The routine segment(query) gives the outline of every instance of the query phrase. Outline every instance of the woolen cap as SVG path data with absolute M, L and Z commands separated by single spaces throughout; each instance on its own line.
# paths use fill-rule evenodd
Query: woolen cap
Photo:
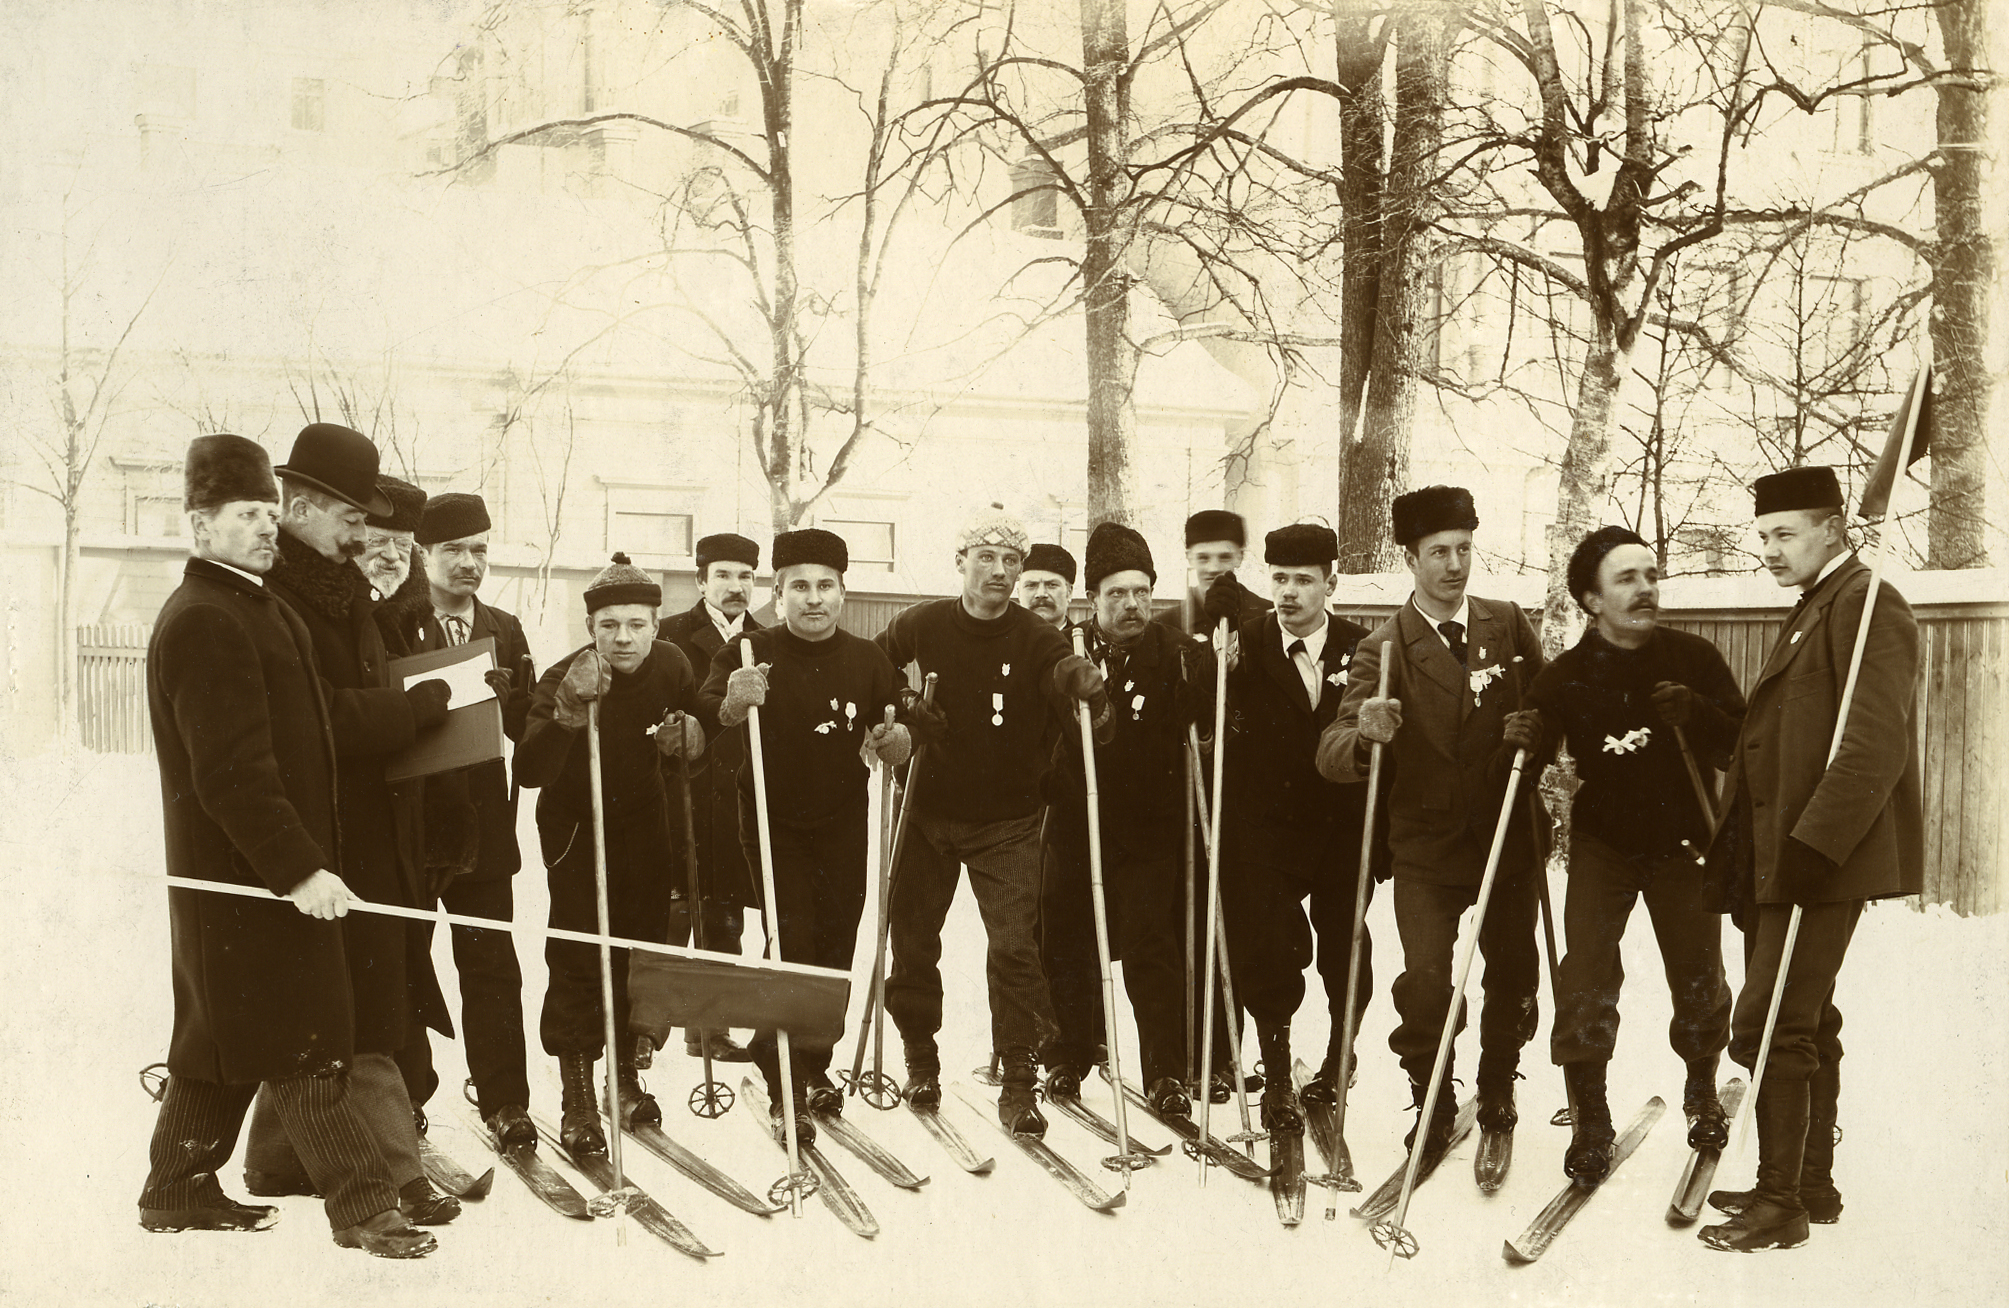
M 957 537 L 957 552 L 961 553 L 973 547 L 986 546 L 1014 550 L 1023 558 L 1029 547 L 1028 534 L 1022 522 L 1004 509 L 1001 503 L 993 502 L 974 513 L 965 523 Z
M 1844 501 L 1834 469 L 1826 466 L 1802 466 L 1761 477 L 1754 483 L 1754 516 L 1764 516 L 1771 513 L 1792 510 L 1843 509 Z
M 817 564 L 826 566 L 843 575 L 848 567 L 848 548 L 845 541 L 835 533 L 817 528 L 808 528 L 781 533 L 774 538 L 771 551 L 773 572 L 777 575 L 785 568 L 801 564 Z
M 298 434 L 286 463 L 273 469 L 277 477 L 323 491 L 368 514 L 387 515 L 393 510 L 390 501 L 377 486 L 380 454 L 372 441 L 358 431 L 333 423 L 314 423 L 303 428 Z
M 732 533 L 719 533 L 705 536 L 697 541 L 695 547 L 695 563 L 697 571 L 702 575 L 714 562 L 734 562 L 758 569 L 760 548 L 756 542 L 744 536 Z
M 621 604 L 643 604 L 659 608 L 663 599 L 660 585 L 647 574 L 633 566 L 629 557 L 624 553 L 617 552 L 612 555 L 612 563 L 592 580 L 584 592 L 585 606 L 589 615 L 605 607 Z
M 1024 572 L 1043 571 L 1063 576 L 1071 587 L 1077 581 L 1077 566 L 1075 558 L 1060 545 L 1048 543 L 1038 543 L 1031 546 L 1025 557 Z
M 1312 523 L 1301 523 L 1285 526 L 1266 534 L 1264 558 L 1267 564 L 1285 567 L 1329 567 L 1337 558 L 1338 548 L 1336 533 L 1329 527 Z
M 395 477 L 381 474 L 377 480 L 377 489 L 390 501 L 391 511 L 383 514 L 366 513 L 366 524 L 384 530 L 403 531 L 417 533 L 426 503 L 426 493 L 419 487 Z
M 1103 579 L 1115 573 L 1132 570 L 1143 571 L 1155 584 L 1157 576 L 1148 544 L 1140 534 L 1130 527 L 1114 522 L 1104 522 L 1095 527 L 1087 542 L 1084 554 L 1084 577 L 1088 590 L 1098 590 Z
M 418 544 L 427 546 L 465 538 L 489 531 L 493 525 L 483 499 L 478 493 L 448 492 L 434 496 L 426 502 L 415 540 Z
M 1433 485 L 1396 497 L 1391 506 L 1392 537 L 1396 544 L 1405 547 L 1426 536 L 1449 530 L 1475 531 L 1479 524 L 1472 495 L 1466 488 L 1441 485 Z
M 255 500 L 276 503 L 280 497 L 267 452 L 256 442 L 235 434 L 220 433 L 198 437 L 189 444 L 184 467 L 184 507 L 186 511 L 210 510 L 235 501 Z
M 1185 544 L 1189 548 L 1197 544 L 1223 540 L 1230 541 L 1239 548 L 1245 548 L 1247 543 L 1247 530 L 1245 521 L 1241 515 L 1227 510 L 1203 510 L 1190 516 L 1185 523 Z
M 1632 544 L 1651 547 L 1640 535 L 1628 528 L 1618 525 L 1605 525 L 1586 535 L 1573 552 L 1567 564 L 1566 578 L 1569 591 L 1580 607 L 1585 607 L 1583 598 L 1586 593 L 1596 588 L 1599 569 L 1604 558 L 1619 545 Z

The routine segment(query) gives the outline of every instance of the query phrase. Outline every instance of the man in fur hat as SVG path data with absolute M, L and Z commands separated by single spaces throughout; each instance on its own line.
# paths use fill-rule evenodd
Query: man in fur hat
M 911 822 L 891 903 L 891 965 L 885 1004 L 904 1040 L 910 1101 L 940 1102 L 940 1061 L 935 1039 L 942 1021 L 941 930 L 965 865 L 986 923 L 993 1048 L 1001 1060 L 1000 1120 L 1008 1130 L 1043 1135 L 1046 1123 L 1037 1106 L 1037 1049 L 1053 1025 L 1052 1004 L 1038 954 L 1039 783 L 1051 760 L 1051 730 L 1073 731 L 1075 704 L 1090 704 L 1098 733 L 1108 732 L 1113 716 L 1101 674 L 1089 660 L 1071 654 L 1055 629 L 1011 602 L 1029 543 L 1022 523 L 995 503 L 973 515 L 958 534 L 955 561 L 963 582 L 960 596 L 918 604 L 898 614 L 877 639 L 896 668 L 912 663 L 939 676 L 932 708 L 908 689 L 901 708 L 918 742 L 927 746 L 915 769 Z
M 1844 1205 L 1832 1175 L 1837 1131 L 1842 1018 L 1833 1001 L 1836 979 L 1866 900 L 1918 893 L 1922 887 L 1923 819 L 1916 714 L 1921 658 L 1918 625 L 1905 599 L 1886 582 L 1877 594 L 1839 748 L 1830 756 L 1849 667 L 1870 594 L 1870 570 L 1848 546 L 1841 490 L 1832 468 L 1800 467 L 1758 479 L 1753 489 L 1762 563 L 1781 587 L 1801 593 L 1749 695 L 1749 707 L 1731 755 L 1725 789 L 1729 805 L 1709 852 L 1709 873 L 1744 934 L 1745 978 L 1731 1018 L 1730 1056 L 1748 1069 L 1755 1065 L 1795 906 L 1802 917 L 1755 1106 L 1760 1158 L 1753 1190 L 1714 1192 L 1709 1202 L 1734 1218 L 1698 1233 L 1713 1248 L 1738 1251 L 1795 1247 L 1808 1237 L 1808 1223 L 1837 1223 Z
M 1539 718 L 1518 700 L 1543 667 L 1539 641 L 1517 604 L 1467 596 L 1477 515 L 1470 493 L 1461 487 L 1432 486 L 1397 497 L 1392 506 L 1392 534 L 1414 579 L 1414 592 L 1394 616 L 1361 640 L 1337 718 L 1323 731 L 1318 754 L 1319 772 L 1338 782 L 1364 781 L 1372 742 L 1388 746 L 1395 774 L 1388 800 L 1396 918 L 1405 966 L 1391 991 L 1400 1022 L 1389 1041 L 1410 1079 L 1414 1106 L 1421 1108 L 1451 1002 L 1455 943 L 1462 914 L 1476 902 L 1516 750 L 1540 746 Z M 1527 802 L 1516 797 L 1506 844 L 1477 943 L 1486 960 L 1477 1086 L 1479 1126 L 1495 1136 L 1511 1132 L 1518 1121 L 1513 1098 L 1520 1052 L 1537 1028 L 1536 876 L 1542 875 L 1547 830 L 1535 831 Z M 1433 1146 L 1448 1139 L 1457 1111 L 1448 1061 L 1429 1130 Z M 1381 643 L 1391 641 L 1394 666 L 1388 698 L 1377 697 Z M 1521 784 L 1534 786 L 1535 772 L 1529 768 Z
M 1226 510 L 1202 510 L 1189 516 L 1184 526 L 1185 554 L 1188 582 L 1183 605 L 1160 616 L 1157 621 L 1187 630 L 1204 639 L 1213 634 L 1204 612 L 1205 595 L 1224 577 L 1230 579 L 1224 584 L 1234 590 L 1237 610 L 1249 618 L 1271 607 L 1269 599 L 1243 585 L 1236 573 L 1245 560 L 1248 529 L 1242 515 Z
M 1320 776 L 1314 762 L 1321 731 L 1335 719 L 1364 628 L 1327 611 L 1336 583 L 1336 534 L 1320 524 L 1294 524 L 1267 534 L 1264 551 L 1274 607 L 1250 614 L 1239 607 L 1239 590 L 1223 576 L 1206 593 L 1205 615 L 1210 627 L 1226 617 L 1234 631 L 1228 686 L 1222 899 L 1237 999 L 1253 1019 L 1266 1075 L 1262 1101 L 1264 1126 L 1273 1131 L 1302 1131 L 1304 1122 L 1292 1083 L 1291 1022 L 1304 997 L 1304 969 L 1316 959 L 1332 1017 L 1325 1060 L 1305 1095 L 1335 1103 L 1364 797 Z M 1365 938 L 1354 1010 L 1357 1018 L 1372 990 L 1371 942 Z
M 337 861 L 336 743 L 308 629 L 264 584 L 278 556 L 279 491 L 263 449 L 241 437 L 219 433 L 192 442 L 185 465 L 185 498 L 195 547 L 184 580 L 158 616 L 147 656 L 148 697 L 162 780 L 168 872 L 173 875 L 262 887 L 278 898 L 260 901 L 178 889 L 168 891 L 177 1000 L 167 1087 L 156 1124 L 139 1218 L 147 1230 L 259 1230 L 277 1221 L 277 1208 L 235 1203 L 216 1183 L 262 1081 L 275 1118 L 296 1144 L 309 1189 L 323 1194 L 337 1243 L 392 1257 L 420 1257 L 437 1247 L 433 1236 L 407 1225 L 391 1173 L 361 1106 L 353 1067 L 362 1004 L 375 1001 L 349 953 L 345 922 L 353 895 Z
M 670 888 L 681 859 L 671 837 L 673 826 L 682 834 L 681 813 L 672 814 L 664 773 L 680 752 L 694 760 L 704 753 L 706 735 L 696 716 L 699 683 L 679 648 L 658 638 L 661 586 L 618 552 L 584 590 L 588 644 L 553 664 L 539 680 L 516 758 L 517 779 L 524 787 L 541 788 L 536 817 L 549 879 L 551 927 L 592 933 L 598 930 L 591 768 L 588 746 L 589 705 L 597 702 L 609 918 L 612 934 L 637 939 L 666 939 Z M 599 947 L 552 937 L 544 948 L 549 977 L 540 1024 L 543 1049 L 559 1060 L 562 1089 L 561 1141 L 569 1152 L 605 1153 L 593 1069 L 606 1043 Z M 660 1107 L 640 1086 L 632 1044 L 623 1037 L 616 1052 L 622 1121 L 661 1122 Z M 612 950 L 612 985 L 617 1035 L 628 1033 L 627 949 Z M 671 716 L 682 710 L 681 732 Z
M 715 739 L 702 767 L 691 774 L 699 882 L 704 906 L 701 926 L 705 949 L 735 955 L 741 952 L 745 908 L 757 904 L 757 871 L 749 864 L 740 837 L 737 776 L 745 760 L 743 735 L 732 733 Z M 683 651 L 702 682 L 720 648 L 744 632 L 762 629 L 751 613 L 760 554 L 759 543 L 736 533 L 718 533 L 698 539 L 694 553 L 701 596 L 691 609 L 663 620 L 661 634 Z M 706 1039 L 712 1059 L 726 1062 L 747 1062 L 749 1055 L 726 1028 L 686 1030 L 685 1051 L 691 1057 L 702 1057 Z M 683 944 L 696 938 L 685 879 L 677 877 L 672 893 L 669 943 Z
M 1018 586 L 1017 601 L 1034 614 L 1066 634 L 1069 624 L 1068 613 L 1077 576 L 1077 562 L 1069 552 L 1057 544 L 1037 543 L 1030 546 Z
M 870 766 L 877 761 L 896 767 L 910 756 L 909 729 L 884 720 L 903 682 L 878 645 L 840 629 L 849 548 L 835 533 L 813 528 L 781 533 L 773 542 L 775 606 L 781 624 L 738 635 L 714 654 L 698 706 L 708 725 L 730 733 L 760 707 L 775 891 L 774 923 L 782 960 L 848 970 L 866 897 Z M 813 1114 L 841 1114 L 844 1097 L 828 1078 L 833 1042 L 801 1037 L 791 1043 L 792 1094 L 810 1110 L 795 1118 L 800 1139 L 814 1142 Z M 780 1126 L 783 1098 L 776 1034 L 772 1028 L 756 1031 L 750 1054 L 766 1080 L 777 1131 Z M 761 857 L 750 746 L 737 783 L 744 857 L 756 867 Z M 755 667 L 743 667 L 742 644 L 754 650 Z
M 1085 582 L 1095 613 L 1085 626 L 1088 655 L 1101 668 L 1115 711 L 1111 738 L 1096 745 L 1101 849 L 1112 957 L 1122 958 L 1124 981 L 1137 1022 L 1142 1081 L 1157 1112 L 1186 1115 L 1192 1106 L 1182 1079 L 1186 1062 L 1181 848 L 1187 728 L 1209 714 L 1213 676 L 1210 649 L 1150 619 L 1156 572 L 1148 545 L 1139 533 L 1117 523 L 1102 523 L 1091 534 L 1085 553 Z M 1041 950 L 1059 1030 L 1043 1051 L 1049 1097 L 1077 1096 L 1102 1034 L 1100 976 L 1092 909 L 1084 767 L 1078 739 L 1068 739 L 1058 753 L 1045 838 L 1041 917 Z

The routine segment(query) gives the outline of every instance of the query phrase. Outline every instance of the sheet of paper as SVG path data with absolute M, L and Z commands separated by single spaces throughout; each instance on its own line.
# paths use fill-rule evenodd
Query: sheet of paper
M 408 690 L 419 682 L 436 679 L 445 680 L 451 689 L 449 709 L 459 709 L 494 699 L 494 693 L 483 677 L 491 665 L 491 659 L 474 657 L 442 667 L 405 676 L 404 687 Z

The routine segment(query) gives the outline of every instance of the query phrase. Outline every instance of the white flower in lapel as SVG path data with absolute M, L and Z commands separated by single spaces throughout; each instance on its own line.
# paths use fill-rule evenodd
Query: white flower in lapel
M 1622 738 L 1606 735 L 1603 745 L 1603 752 L 1625 755 L 1644 748 L 1651 738 L 1651 728 L 1641 727 L 1630 731 Z
M 1504 670 L 1500 665 L 1471 669 L 1468 676 L 1469 687 L 1474 695 L 1475 708 L 1479 704 L 1480 699 L 1488 685 L 1502 675 Z

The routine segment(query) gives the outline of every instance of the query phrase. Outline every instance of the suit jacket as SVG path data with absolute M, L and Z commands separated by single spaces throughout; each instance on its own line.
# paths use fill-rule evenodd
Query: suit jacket
M 1889 583 L 1881 584 L 1840 751 L 1828 760 L 1850 658 L 1869 588 L 1870 569 L 1853 556 L 1811 591 L 1786 624 L 1748 696 L 1748 709 L 1732 755 L 1726 790 L 1733 800 L 1710 848 L 1709 874 L 1729 904 L 1741 884 L 1753 888 L 1756 903 L 1821 903 L 1919 893 L 1923 874 L 1922 788 L 1916 724 L 1918 678 L 1922 675 L 1918 626 L 1908 604 Z M 1789 836 L 1812 847 L 1838 866 L 1821 885 L 1789 888 L 1780 875 L 1780 855 Z
M 1389 794 L 1389 841 L 1395 876 L 1433 885 L 1479 885 L 1505 794 L 1506 766 L 1501 749 L 1504 718 L 1544 666 L 1539 643 L 1528 620 L 1516 604 L 1468 596 L 1467 668 L 1461 668 L 1433 627 L 1410 601 L 1360 643 L 1343 702 L 1318 744 L 1318 769 L 1324 776 L 1343 783 L 1366 779 L 1367 748 L 1359 733 L 1359 705 L 1376 693 L 1382 642 L 1392 642 L 1391 695 L 1401 702 L 1403 723 L 1387 752 L 1395 767 Z M 1520 868 L 1539 855 L 1548 831 L 1534 831 L 1524 803 L 1518 803 L 1502 858 Z
M 156 620 L 146 659 L 147 697 L 161 779 L 168 874 L 264 888 L 280 896 L 317 869 L 337 870 L 335 745 L 310 638 L 298 618 L 266 588 L 208 560 L 193 559 Z M 252 1083 L 322 1069 L 353 1054 L 354 1010 L 342 925 L 304 916 L 290 903 L 171 888 L 168 899 L 175 1006 L 168 1062 L 172 1073 L 222 1083 Z
M 755 871 L 748 862 L 739 835 L 737 777 L 749 749 L 744 731 L 726 731 L 713 736 L 707 753 L 691 768 L 692 800 L 700 884 L 706 901 L 749 907 L 756 905 Z M 716 654 L 725 642 L 712 622 L 701 598 L 692 608 L 662 621 L 658 638 L 676 645 L 685 655 L 701 684 Z M 741 630 L 752 631 L 763 629 L 748 610 Z M 674 883 L 679 894 L 687 893 L 681 876 Z
M 489 881 L 513 876 L 522 866 L 516 831 L 517 799 L 501 759 L 464 769 L 468 795 L 476 814 L 476 841 L 473 865 L 458 876 L 467 881 Z M 475 598 L 469 640 L 495 639 L 496 666 L 513 672 L 511 691 L 502 704 L 503 730 L 512 743 L 521 740 L 537 678 L 520 620 Z M 414 653 L 445 648 L 447 643 L 443 626 L 433 614 L 429 594 L 412 642 Z M 436 850 L 429 841 L 428 864 L 436 863 Z
M 1228 675 L 1228 694 L 1223 857 L 1266 864 L 1306 876 L 1357 859 L 1365 801 L 1364 791 L 1335 784 L 1320 775 L 1315 762 L 1319 741 L 1338 710 L 1365 628 L 1330 614 L 1320 662 L 1320 696 L 1314 705 L 1292 660 L 1287 655 L 1279 618 L 1272 610 L 1244 620 L 1238 632 L 1240 658 Z

